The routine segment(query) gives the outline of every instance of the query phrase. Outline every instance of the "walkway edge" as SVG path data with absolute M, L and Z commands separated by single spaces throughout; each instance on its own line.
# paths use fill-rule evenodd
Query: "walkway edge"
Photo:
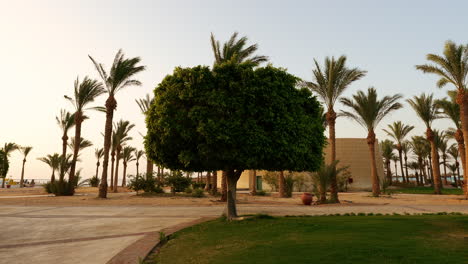
M 143 259 L 148 256 L 151 251 L 160 244 L 159 233 L 162 232 L 167 236 L 171 235 L 176 232 L 188 227 L 201 223 L 212 220 L 216 219 L 218 217 L 202 217 L 195 220 L 179 224 L 163 229 L 159 231 L 151 232 L 147 233 L 144 237 L 138 240 L 121 251 L 116 255 L 109 260 L 106 264 L 138 264 L 138 259 Z

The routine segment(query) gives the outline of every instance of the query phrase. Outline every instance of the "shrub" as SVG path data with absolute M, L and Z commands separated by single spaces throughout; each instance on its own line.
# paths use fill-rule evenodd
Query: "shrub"
M 203 189 L 197 188 L 195 189 L 194 189 L 192 193 L 192 197 L 195 197 L 200 198 L 205 196 L 204 191 Z
M 159 185 L 158 181 L 151 175 L 148 177 L 144 177 L 140 175 L 139 175 L 135 177 L 133 176 L 129 176 L 130 180 L 128 184 L 128 188 L 137 192 L 137 195 L 139 191 L 143 191 L 147 193 L 162 193 L 164 192 L 162 188 Z
M 187 194 L 191 194 L 193 191 L 193 189 L 189 187 L 188 187 L 183 191 Z
M 204 189 L 206 184 L 205 183 L 201 183 L 193 182 L 192 184 L 192 188 L 195 189 Z
M 88 180 L 89 185 L 92 187 L 98 187 L 100 182 L 100 179 L 96 176 L 94 176 Z
M 59 181 L 49 182 L 43 185 L 46 192 L 55 194 L 57 196 L 72 196 L 74 193 L 74 185 L 65 180 L 61 181 Z
M 257 190 L 256 195 L 261 196 L 266 196 L 266 192 L 262 190 L 259 191 L 258 192 Z
M 274 191 L 278 191 L 279 186 L 278 185 L 278 174 L 277 172 L 269 171 L 268 172 L 267 171 L 263 177 L 263 180 L 271 187 L 271 191 L 276 192 Z
M 172 171 L 168 177 L 166 179 L 166 183 L 171 187 L 171 191 L 174 193 L 183 191 L 190 186 L 192 182 L 190 178 L 184 177 L 180 171 Z
M 293 190 L 295 182 L 295 180 L 292 175 L 293 174 L 288 174 L 285 178 L 285 185 L 286 197 L 291 197 L 292 195 Z

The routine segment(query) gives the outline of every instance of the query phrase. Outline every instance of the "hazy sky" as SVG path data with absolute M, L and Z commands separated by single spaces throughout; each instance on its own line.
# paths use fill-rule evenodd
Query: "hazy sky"
M 359 67 L 368 71 L 367 76 L 350 87 L 345 95 L 350 95 L 360 89 L 375 86 L 380 95 L 402 93 L 406 98 L 424 92 L 433 92 L 441 98 L 446 92 L 435 87 L 436 78 L 416 71 L 414 65 L 424 63 L 427 52 L 441 53 L 445 41 L 450 39 L 458 43 L 466 43 L 468 2 L 461 1 L 238 1 L 47 1 L 0 0 L 0 144 L 11 142 L 34 147 L 27 163 L 26 178 L 49 178 L 51 173 L 48 167 L 36 158 L 61 150 L 61 133 L 54 120 L 61 108 L 73 109 L 63 96 L 72 92 L 74 79 L 78 76 L 98 77 L 88 54 L 109 67 L 118 48 L 122 48 L 128 56 L 140 56 L 147 70 L 137 76 L 144 84 L 140 87 L 131 87 L 117 94 L 118 106 L 114 120 L 125 119 L 136 124 L 131 145 L 142 149 L 142 139 L 138 132 L 145 133 L 144 118 L 134 100 L 148 94 L 176 66 L 212 65 L 213 57 L 209 41 L 210 31 L 223 42 L 236 30 L 260 46 L 258 54 L 267 55 L 275 66 L 286 67 L 291 73 L 310 81 L 314 58 L 322 62 L 325 56 L 347 55 L 349 66 Z M 93 176 L 95 170 L 94 147 L 103 147 L 102 133 L 104 126 L 104 114 L 89 111 L 90 119 L 84 122 L 81 136 L 94 142 L 94 146 L 83 151 L 80 164 L 85 178 Z M 386 138 L 380 129 L 396 119 L 417 126 L 413 134 L 421 134 L 425 129 L 408 105 L 381 124 L 377 131 L 379 139 Z M 347 120 L 338 118 L 337 137 L 366 137 L 366 130 Z M 22 154 L 17 152 L 12 155 L 9 176 L 20 178 Z M 445 129 L 451 122 L 441 120 L 434 123 L 437 128 Z M 95 105 L 103 105 L 106 96 L 102 96 Z M 134 173 L 136 167 L 133 162 L 129 167 L 129 173 Z M 144 171 L 144 159 L 139 168 Z

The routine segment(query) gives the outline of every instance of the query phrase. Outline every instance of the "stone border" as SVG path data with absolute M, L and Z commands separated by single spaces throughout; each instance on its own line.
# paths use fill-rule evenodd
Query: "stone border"
M 138 240 L 121 251 L 116 255 L 109 260 L 106 264 L 137 264 L 139 258 L 143 259 L 149 255 L 154 248 L 160 246 L 161 243 L 159 235 L 162 231 L 166 236 L 170 236 L 176 232 L 188 227 L 201 223 L 219 218 L 217 217 L 202 217 L 195 220 L 179 224 L 163 229 L 159 231 L 149 232 L 142 238 Z

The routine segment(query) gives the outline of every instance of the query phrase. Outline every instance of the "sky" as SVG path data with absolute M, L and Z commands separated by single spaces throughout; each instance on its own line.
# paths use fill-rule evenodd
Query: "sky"
M 89 54 L 109 68 L 116 53 L 121 47 L 128 57 L 140 56 L 147 70 L 137 76 L 143 86 L 127 88 L 117 94 L 118 106 L 113 120 L 128 120 L 135 124 L 130 145 L 143 150 L 141 134 L 146 134 L 144 118 L 134 100 L 152 92 L 159 82 L 177 66 L 188 67 L 199 65 L 212 65 L 213 59 L 209 38 L 211 33 L 224 42 L 235 31 L 249 38 L 250 43 L 259 43 L 259 55 L 267 55 L 274 66 L 287 68 L 289 72 L 305 80 L 311 80 L 314 58 L 321 64 L 326 56 L 348 56 L 348 67 L 358 67 L 368 72 L 365 78 L 352 84 L 343 96 L 349 96 L 359 90 L 374 86 L 380 95 L 402 94 L 406 98 L 429 91 L 441 99 L 451 87 L 436 89 L 436 77 L 423 74 L 415 69 L 415 64 L 423 64 L 427 53 L 441 53 L 445 40 L 452 40 L 459 44 L 466 43 L 468 1 L 335 1 L 248 1 L 243 0 L 231 1 L 214 0 L 198 1 L 115 1 L 100 0 L 60 1 L 44 0 L 40 1 L 0 0 L 0 146 L 9 141 L 33 148 L 26 164 L 26 179 L 48 179 L 51 173 L 49 167 L 36 159 L 61 150 L 61 132 L 54 120 L 61 108 L 72 110 L 72 105 L 62 97 L 72 93 L 74 79 L 86 77 L 99 78 L 88 56 Z M 92 141 L 94 146 L 83 151 L 78 168 L 83 168 L 83 178 L 93 177 L 95 170 L 94 148 L 103 146 L 104 113 L 88 112 L 89 119 L 83 123 L 82 136 Z M 411 135 L 421 135 L 426 129 L 406 102 L 405 107 L 383 120 L 375 132 L 380 140 L 387 138 L 382 128 L 397 120 L 416 126 Z M 367 131 L 351 121 L 342 118 L 337 120 L 337 137 L 366 137 Z M 8 175 L 18 179 L 21 173 L 22 154 L 16 151 L 11 157 L 11 166 Z M 452 125 L 447 119 L 434 122 L 434 128 L 444 129 Z M 103 105 L 107 96 L 101 96 L 93 105 Z M 135 163 L 130 163 L 128 174 L 135 174 Z M 140 160 L 140 170 L 144 172 L 145 160 Z M 343 109 L 339 103 L 334 111 Z

